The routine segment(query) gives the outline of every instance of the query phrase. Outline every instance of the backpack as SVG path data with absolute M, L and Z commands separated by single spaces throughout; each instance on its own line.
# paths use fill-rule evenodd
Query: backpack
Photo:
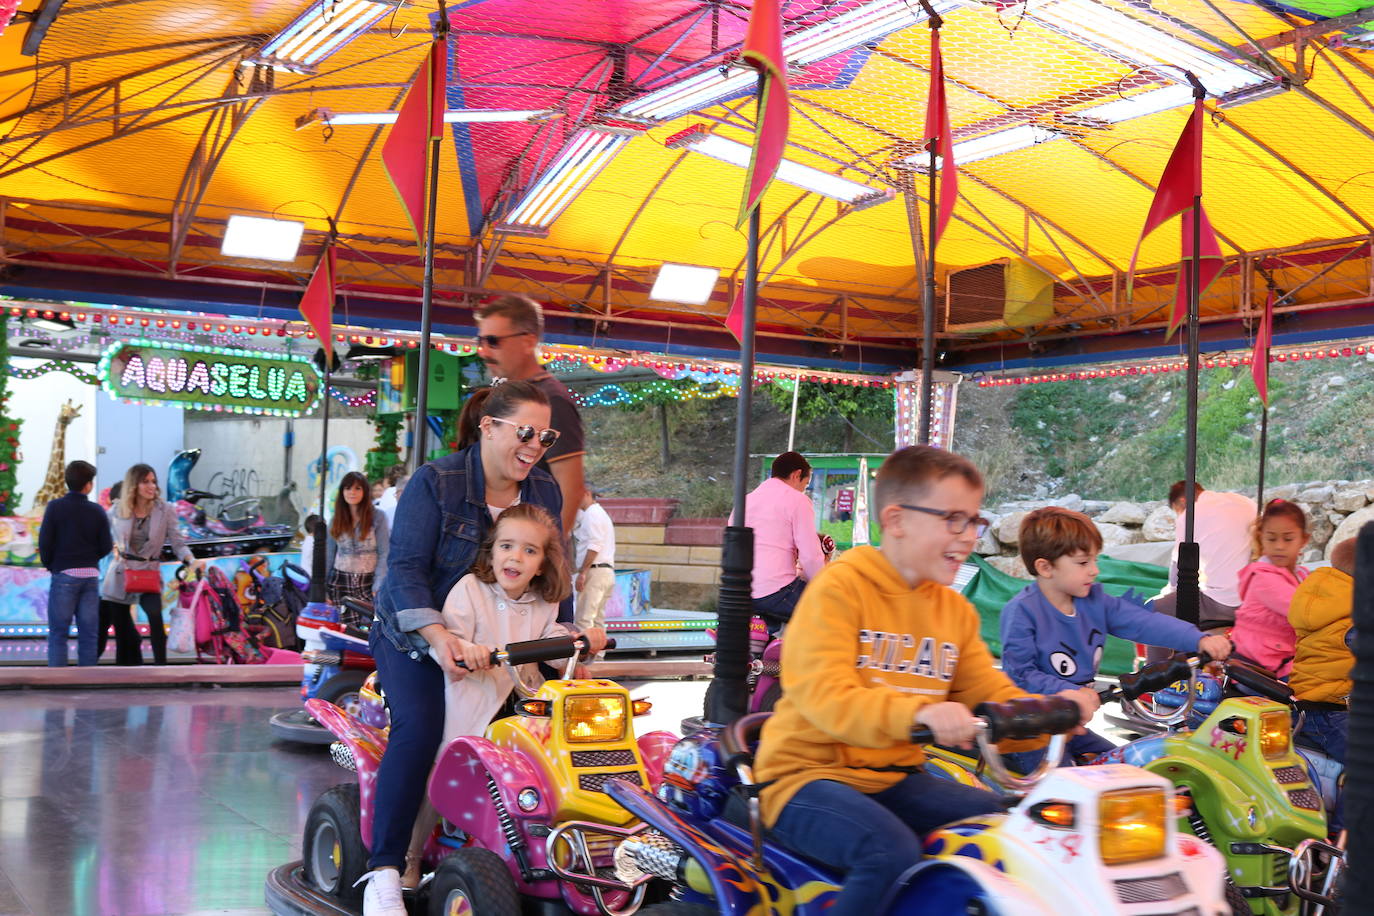
M 249 601 L 244 611 L 243 628 L 253 635 L 262 646 L 279 649 L 298 650 L 301 644 L 295 630 L 298 607 L 293 608 L 288 596 L 292 589 L 281 576 L 267 574 L 266 561 L 244 561 L 246 574 L 252 577 L 252 584 L 243 592 Z

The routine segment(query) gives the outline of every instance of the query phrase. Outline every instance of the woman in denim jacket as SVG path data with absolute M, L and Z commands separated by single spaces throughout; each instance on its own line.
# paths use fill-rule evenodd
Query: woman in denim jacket
M 406 867 L 406 852 L 443 734 L 446 678 L 456 679 L 466 673 L 456 666 L 462 656 L 458 638 L 445 627 L 440 611 L 450 590 L 471 567 L 481 543 L 500 511 L 516 503 L 535 503 L 561 519 L 562 497 L 553 476 L 535 466 L 558 433 L 549 429 L 551 413 L 545 394 L 528 382 L 508 381 L 475 396 L 463 416 L 478 418 L 475 427 L 468 423 L 460 451 L 422 466 L 411 478 L 398 503 L 388 556 L 386 577 L 379 592 L 370 641 L 391 714 L 389 741 L 376 778 L 369 875 L 364 895 L 364 916 L 406 916 L 400 890 L 400 871 Z M 431 645 L 439 662 L 429 655 Z

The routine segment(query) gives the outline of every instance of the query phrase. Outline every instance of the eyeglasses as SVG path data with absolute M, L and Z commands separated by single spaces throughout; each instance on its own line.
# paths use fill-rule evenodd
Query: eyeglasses
M 528 443 L 537 436 L 538 444 L 544 448 L 549 448 L 557 441 L 561 434 L 558 430 L 550 428 L 537 430 L 531 425 L 520 425 L 504 419 L 495 417 L 489 417 L 492 421 L 515 427 L 516 438 L 522 443 Z
M 503 335 L 487 334 L 480 334 L 476 335 L 476 340 L 490 349 L 495 349 L 500 348 L 502 341 L 510 338 L 532 334 L 534 332 L 521 331 Z
M 961 511 L 954 511 L 940 510 L 927 507 L 907 504 L 898 504 L 900 508 L 919 512 L 938 517 L 945 521 L 948 531 L 953 534 L 962 534 L 973 524 L 976 536 L 982 537 L 987 531 L 990 526 L 990 520 L 981 516 L 972 516 Z

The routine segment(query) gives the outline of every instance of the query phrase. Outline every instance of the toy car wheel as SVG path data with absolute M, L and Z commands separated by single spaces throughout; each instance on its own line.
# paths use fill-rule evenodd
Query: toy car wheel
M 359 790 L 357 784 L 342 784 L 328 789 L 318 798 L 308 814 L 303 837 L 302 854 L 305 878 L 314 888 L 345 901 L 359 901 L 363 891 L 353 885 L 366 873 L 368 854 L 362 840 L 359 819 Z
M 340 672 L 327 680 L 316 692 L 315 698 L 327 701 L 339 707 L 352 717 L 358 718 L 360 711 L 360 691 L 367 678 L 367 672 L 350 668 Z
M 782 694 L 782 690 L 780 682 L 775 681 L 769 687 L 762 697 L 757 708 L 756 712 L 770 712 L 774 711 L 776 705 Z
M 666 901 L 643 908 L 638 911 L 639 916 L 713 916 L 717 912 L 711 907 L 679 901 Z
M 1228 880 L 1225 887 L 1225 897 L 1227 904 L 1231 907 L 1232 916 L 1253 916 L 1254 911 L 1247 899 L 1233 883 Z
M 520 898 L 509 870 L 503 860 L 495 853 L 481 848 L 469 848 L 456 851 L 441 861 L 429 886 L 429 916 L 517 916 L 521 911 Z

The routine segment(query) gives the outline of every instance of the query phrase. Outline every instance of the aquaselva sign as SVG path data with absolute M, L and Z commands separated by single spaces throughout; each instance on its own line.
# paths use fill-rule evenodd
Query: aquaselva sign
M 313 409 L 321 394 L 321 379 L 316 367 L 305 357 L 282 354 L 268 354 L 225 348 L 167 344 L 159 341 L 136 339 L 110 344 L 99 361 L 97 373 L 103 387 L 112 397 L 142 403 L 162 404 L 193 409 L 296 417 Z

